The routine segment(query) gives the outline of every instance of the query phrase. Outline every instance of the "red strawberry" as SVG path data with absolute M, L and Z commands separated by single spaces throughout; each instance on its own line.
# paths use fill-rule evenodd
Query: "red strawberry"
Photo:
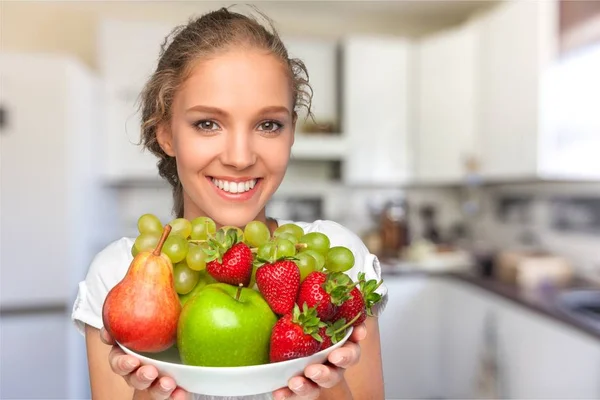
M 247 287 L 251 281 L 253 262 L 253 256 L 251 250 L 238 236 L 235 230 L 231 229 L 226 232 L 219 230 L 215 238 L 208 241 L 209 247 L 204 250 L 208 255 L 206 267 L 207 272 L 217 281 L 237 286 L 241 284 Z
M 285 315 L 279 319 L 273 328 L 270 341 L 270 363 L 279 362 L 309 356 L 319 351 L 321 339 L 318 333 L 320 328 L 325 325 L 317 317 L 315 308 L 303 307 L 302 313 L 296 304 L 292 312 Z
M 319 334 L 323 340 L 320 347 L 319 351 L 323 350 L 339 342 L 346 334 L 349 327 L 353 325 L 354 321 L 350 319 L 348 323 L 346 319 L 341 319 L 332 323 L 330 322 L 320 328 Z
M 347 321 L 353 320 L 358 316 L 353 325 L 353 326 L 357 326 L 363 323 L 366 319 L 367 315 L 372 315 L 372 306 L 381 300 L 381 295 L 380 295 L 374 291 L 381 285 L 382 281 L 378 282 L 374 280 L 365 281 L 365 273 L 359 273 L 358 277 L 359 287 L 354 287 L 350 293 L 350 298 L 343 303 L 338 309 L 335 316 L 332 319 L 336 321 L 343 318 Z
M 280 260 L 273 263 L 266 263 L 258 268 L 256 272 L 256 283 L 259 291 L 275 313 L 281 315 L 287 314 L 292 312 L 298 292 L 300 283 L 300 272 L 298 267 L 293 261 L 285 260 Z
M 349 298 L 349 293 L 354 284 L 348 276 L 341 272 L 329 273 L 314 271 L 309 274 L 301 284 L 296 302 L 299 305 L 307 304 L 309 308 L 316 307 L 318 317 L 323 321 L 328 321 L 332 319 L 340 305 Z

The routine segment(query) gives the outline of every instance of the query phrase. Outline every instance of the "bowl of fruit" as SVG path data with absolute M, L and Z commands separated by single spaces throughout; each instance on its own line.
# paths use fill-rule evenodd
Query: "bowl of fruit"
M 138 221 L 139 234 L 132 248 L 133 259 L 125 276 L 109 292 L 104 302 L 102 315 L 104 327 L 115 339 L 124 352 L 139 358 L 142 363 L 155 366 L 161 374 L 172 377 L 180 387 L 191 393 L 218 396 L 245 396 L 270 392 L 286 386 L 291 378 L 302 374 L 307 365 L 325 363 L 329 353 L 342 346 L 349 338 L 354 327 L 362 323 L 380 297 L 375 291 L 381 283 L 374 280 L 366 281 L 362 272 L 354 282 L 345 272 L 354 267 L 354 256 L 347 247 L 331 245 L 328 236 L 318 232 L 305 233 L 299 225 L 289 223 L 278 227 L 272 234 L 264 223 L 254 220 L 242 229 L 224 226 L 218 229 L 211 219 L 202 217 L 189 221 L 181 217 L 163 225 L 157 217 L 146 213 Z

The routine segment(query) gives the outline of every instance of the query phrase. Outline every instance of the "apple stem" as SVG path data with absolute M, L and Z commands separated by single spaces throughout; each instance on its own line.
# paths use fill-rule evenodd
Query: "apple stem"
M 164 244 L 172 229 L 171 225 L 168 224 L 164 227 L 162 235 L 156 247 L 153 252 L 154 257 L 155 256 L 159 256 L 161 255 L 161 251 Z
M 239 300 L 243 286 L 243 285 L 241 282 L 238 287 L 238 289 L 236 293 L 236 298 L 235 296 L 236 301 L 240 301 Z

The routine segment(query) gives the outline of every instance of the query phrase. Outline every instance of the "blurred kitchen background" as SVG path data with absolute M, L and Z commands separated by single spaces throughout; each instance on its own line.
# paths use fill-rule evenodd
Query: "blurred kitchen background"
M 600 399 L 600 1 L 484 1 L 300 1 L 254 3 L 275 21 L 292 54 L 307 63 L 314 94 L 315 123 L 300 124 L 289 172 L 268 210 L 271 216 L 300 220 L 333 219 L 354 230 L 379 257 L 390 293 L 386 313 L 380 318 L 387 399 L 511 398 Z M 84 278 L 93 255 L 120 236 L 136 236 L 136 218 L 148 211 L 170 221 L 171 191 L 158 176 L 153 157 L 140 151 L 136 98 L 155 63 L 160 45 L 172 27 L 195 15 L 230 3 L 141 1 L 1 2 L 0 106 L 1 146 L 1 352 L 0 399 L 90 398 L 84 340 L 68 321 L 78 282 Z

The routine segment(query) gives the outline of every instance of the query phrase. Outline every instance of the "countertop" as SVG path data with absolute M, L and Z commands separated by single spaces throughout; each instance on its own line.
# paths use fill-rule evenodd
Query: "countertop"
M 382 272 L 384 281 L 387 277 L 398 277 L 427 276 L 433 278 L 441 278 L 454 280 L 474 286 L 501 297 L 530 310 L 576 329 L 600 341 L 600 325 L 596 325 L 576 317 L 562 310 L 558 301 L 560 294 L 573 289 L 596 290 L 600 291 L 600 287 L 596 284 L 580 278 L 575 278 L 568 287 L 548 290 L 541 293 L 532 293 L 521 289 L 515 285 L 505 283 L 493 278 L 485 277 L 466 270 L 449 272 L 439 271 L 422 271 L 414 269 L 395 267 L 393 263 L 382 262 Z

